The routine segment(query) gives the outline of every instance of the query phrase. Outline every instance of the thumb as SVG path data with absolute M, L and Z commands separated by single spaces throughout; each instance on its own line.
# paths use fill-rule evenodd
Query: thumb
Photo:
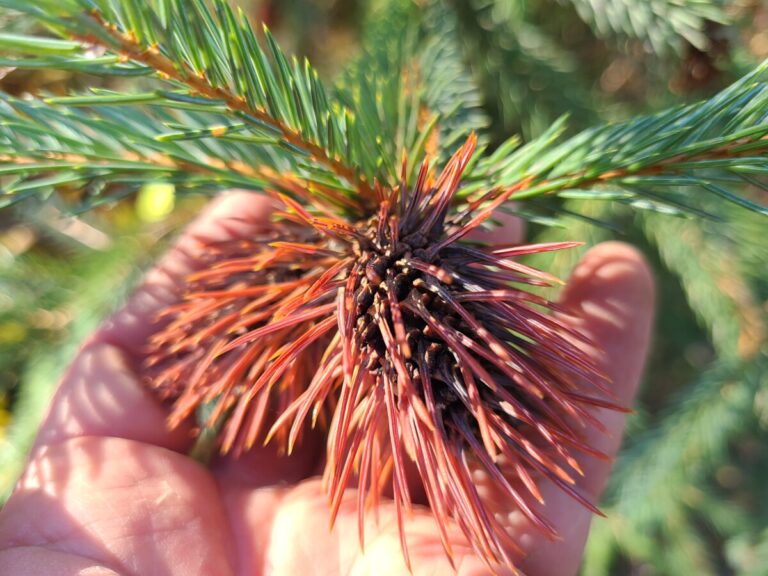
M 617 403 L 631 408 L 642 373 L 649 345 L 654 307 L 654 287 L 652 275 L 642 255 L 632 247 L 618 242 L 608 242 L 595 247 L 586 254 L 573 273 L 562 297 L 561 304 L 574 318 L 571 323 L 594 342 L 600 350 L 598 362 L 610 380 Z M 520 566 L 526 574 L 538 576 L 575 574 L 579 567 L 591 520 L 592 513 L 555 486 L 547 485 L 541 488 L 546 502 L 543 512 L 556 528 L 562 540 L 554 542 L 547 540 L 523 521 L 518 524 L 517 536 L 528 554 Z M 607 433 L 593 428 L 585 431 L 585 443 L 608 455 L 611 460 L 601 460 L 588 456 L 579 458 L 584 474 L 577 483 L 577 489 L 590 501 L 597 503 L 610 473 L 612 461 L 620 446 L 625 422 L 625 413 L 596 408 L 593 415 L 605 426 Z

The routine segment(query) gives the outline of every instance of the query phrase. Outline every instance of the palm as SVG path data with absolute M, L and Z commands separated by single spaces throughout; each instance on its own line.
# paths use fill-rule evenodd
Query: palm
M 160 267 L 149 274 L 143 288 L 84 347 L 65 378 L 40 433 L 29 467 L 0 516 L 0 573 L 34 575 L 187 575 L 406 574 L 392 505 L 383 503 L 378 524 L 368 515 L 365 551 L 359 550 L 356 499 L 351 489 L 332 532 L 328 530 L 328 501 L 316 475 L 321 465 L 323 439 L 312 435 L 291 458 L 280 457 L 270 448 L 260 448 L 237 460 L 218 458 L 207 469 L 183 454 L 190 448 L 189 429 L 166 432 L 164 411 L 141 386 L 134 369 L 155 311 L 178 298 L 179 279 L 194 268 L 199 241 L 222 240 L 245 235 L 266 224 L 268 205 L 250 195 L 237 194 L 219 203 L 194 225 Z M 647 344 L 652 304 L 652 285 L 647 271 L 635 253 L 615 243 L 594 250 L 579 267 L 564 296 L 564 304 L 581 315 L 580 323 L 604 349 L 605 367 L 621 400 L 630 403 L 641 370 Z M 554 488 L 546 494 L 546 513 L 559 528 L 563 542 L 546 542 L 502 501 L 494 508 L 527 553 L 520 566 L 530 574 L 572 574 L 577 568 L 589 526 L 590 514 Z M 445 574 L 451 570 L 429 510 L 419 508 L 406 526 L 414 574 Z M 488 571 L 455 529 L 454 561 L 459 574 L 480 574 Z M 609 470 L 609 464 L 585 458 L 582 491 L 596 500 Z M 615 413 L 599 413 L 612 434 L 595 436 L 592 444 L 613 454 L 620 442 L 623 417 Z M 484 496 L 494 501 L 491 487 Z

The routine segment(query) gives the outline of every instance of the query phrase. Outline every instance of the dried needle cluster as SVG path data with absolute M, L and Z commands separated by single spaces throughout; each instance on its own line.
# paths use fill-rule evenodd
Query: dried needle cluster
M 475 139 L 470 138 L 436 179 L 424 162 L 412 189 L 404 183 L 392 189 L 376 188 L 376 208 L 369 217 L 349 222 L 328 206 L 303 193 L 311 208 L 280 194 L 285 207 L 273 229 L 262 237 L 208 247 L 212 265 L 190 277 L 186 301 L 164 312 L 170 322 L 154 337 L 149 362 L 152 386 L 174 403 L 173 422 L 179 423 L 202 404 L 213 405 L 210 424 L 226 416 L 220 437 L 222 451 L 240 453 L 259 442 L 278 441 L 290 452 L 308 420 L 327 426 L 327 463 L 324 477 L 334 518 L 352 475 L 358 476 L 361 543 L 366 509 L 376 505 L 389 482 L 396 505 L 403 549 L 408 559 L 403 524 L 412 505 L 405 462 L 414 461 L 449 557 L 452 553 L 446 527 L 450 518 L 458 524 L 478 553 L 489 562 L 512 566 L 515 546 L 476 489 L 471 476 L 477 467 L 486 470 L 497 486 L 537 528 L 554 538 L 555 530 L 534 506 L 543 500 L 537 484 L 545 477 L 594 510 L 573 488 L 575 474 L 581 473 L 574 452 L 599 454 L 581 441 L 580 427 L 600 425 L 589 412 L 593 406 L 621 409 L 610 401 L 606 379 L 582 350 L 587 341 L 558 317 L 552 303 L 517 286 L 546 286 L 557 279 L 513 260 L 520 255 L 572 247 L 575 243 L 481 246 L 465 240 L 514 190 L 492 190 L 468 202 L 456 202 L 461 176 L 474 151 Z

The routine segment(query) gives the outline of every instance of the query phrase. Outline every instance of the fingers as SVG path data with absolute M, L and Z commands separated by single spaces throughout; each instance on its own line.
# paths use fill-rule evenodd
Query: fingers
M 333 531 L 329 529 L 329 514 L 328 498 L 319 480 L 309 480 L 289 489 L 277 488 L 254 490 L 224 489 L 223 498 L 232 525 L 240 572 L 244 574 L 273 574 L 277 576 L 342 574 L 394 576 L 409 573 L 402 553 L 394 502 L 382 499 L 377 524 L 373 510 L 366 514 L 365 547 L 361 550 L 359 540 L 356 490 L 350 489 L 345 494 Z M 460 576 L 488 576 L 492 572 L 474 553 L 461 532 L 454 526 L 448 527 L 454 553 L 455 571 L 446 557 L 432 513 L 426 509 L 417 507 L 405 526 L 413 576 L 441 574 L 456 574 Z M 500 568 L 495 574 L 502 576 L 509 573 Z
M 580 318 L 579 328 L 594 340 L 602 350 L 601 363 L 612 384 L 612 390 L 619 404 L 631 408 L 642 374 L 649 346 L 654 313 L 655 292 L 652 274 L 640 253 L 630 246 L 616 242 L 607 242 L 596 247 L 587 254 L 574 272 L 562 298 L 562 305 Z M 617 411 L 600 410 L 597 415 L 608 430 L 608 435 L 592 428 L 587 439 L 590 445 L 611 455 L 615 455 L 620 447 L 626 415 Z M 589 458 L 582 487 L 592 499 L 597 499 L 602 491 L 610 468 L 610 462 Z
M 191 440 L 190 432 L 182 427 L 169 433 L 166 423 L 166 411 L 142 385 L 135 372 L 140 361 L 147 338 L 157 329 L 155 318 L 158 311 L 181 298 L 184 276 L 200 267 L 200 256 L 205 243 L 246 237 L 268 226 L 269 204 L 264 197 L 251 193 L 240 192 L 225 195 L 213 202 L 205 211 L 183 234 L 176 245 L 146 277 L 127 304 L 107 321 L 84 346 L 64 377 L 38 435 L 37 447 L 80 436 L 112 436 L 136 440 L 176 450 L 185 450 Z
M 67 576 L 74 574 L 137 576 L 232 576 L 234 572 L 232 538 L 214 480 L 201 466 L 186 457 L 165 449 L 119 438 L 80 437 L 41 448 L 30 463 L 15 491 L 0 513 L 0 574 Z
M 0 573 L 5 574 L 31 576 L 123 576 L 92 559 L 35 546 L 23 546 L 0 551 Z
M 126 354 L 116 346 L 95 342 L 82 349 L 65 375 L 53 399 L 47 415 L 38 433 L 34 451 L 40 447 L 59 443 L 69 439 L 84 436 L 105 436 L 126 438 L 179 451 L 185 450 L 191 441 L 191 436 L 186 426 L 169 431 L 166 423 L 167 411 L 140 382 Z
M 562 305 L 580 319 L 577 324 L 604 352 L 600 357 L 603 369 L 611 379 L 613 392 L 620 404 L 631 407 L 641 376 L 649 344 L 654 305 L 654 287 L 651 273 L 642 257 L 635 249 L 621 243 L 609 242 L 598 246 L 589 251 L 574 272 L 562 298 Z M 517 518 L 517 536 L 529 554 L 520 567 L 528 574 L 534 576 L 574 574 L 578 568 L 587 536 L 592 514 L 556 487 L 544 486 L 545 505 L 543 511 L 556 527 L 562 540 L 558 542 L 549 542 Z M 614 457 L 620 445 L 626 416 L 619 412 L 597 409 L 595 414 L 608 430 L 607 435 L 595 429 L 585 430 L 586 443 Z M 591 501 L 598 502 L 613 463 L 585 456 L 579 459 L 585 474 L 578 482 L 578 489 Z
M 269 227 L 269 219 L 271 211 L 271 201 L 265 196 L 248 192 L 238 191 L 225 194 L 214 200 L 196 220 L 187 228 L 171 250 L 164 256 L 156 267 L 147 273 L 141 285 L 123 308 L 106 321 L 94 337 L 94 341 L 109 343 L 134 356 L 141 357 L 148 337 L 156 330 L 155 317 L 163 308 L 180 300 L 186 276 L 203 266 L 202 253 L 207 244 L 249 237 Z

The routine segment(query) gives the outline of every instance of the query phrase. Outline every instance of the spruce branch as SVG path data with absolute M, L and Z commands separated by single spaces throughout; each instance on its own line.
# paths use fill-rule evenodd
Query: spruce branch
M 680 497 L 684 486 L 706 477 L 719 462 L 729 443 L 750 427 L 750 418 L 744 417 L 751 412 L 757 392 L 766 387 L 766 357 L 761 355 L 749 363 L 725 361 L 719 363 L 702 375 L 700 379 L 686 388 L 676 402 L 668 408 L 666 417 L 657 425 L 638 436 L 620 457 L 610 483 L 608 502 L 614 505 L 621 515 L 638 527 L 649 528 L 664 521 L 667 515 L 686 506 Z M 637 507 L 636 502 L 654 502 L 654 506 Z
M 376 13 L 372 20 L 386 19 L 394 28 L 409 30 L 403 35 L 372 34 L 361 57 L 348 69 L 336 99 L 324 94 L 316 75 L 305 62 L 304 86 L 310 86 L 313 109 L 301 100 L 306 94 L 296 62 L 292 73 L 268 32 L 266 36 L 273 68 L 265 54 L 260 53 L 252 32 L 241 31 L 251 52 L 241 50 L 227 68 L 212 56 L 205 66 L 190 55 L 207 52 L 198 35 L 184 39 L 171 25 L 176 4 L 163 6 L 144 1 L 155 27 L 150 29 L 137 20 L 125 23 L 119 10 L 128 13 L 140 0 L 117 7 L 101 7 L 64 23 L 63 33 L 69 40 L 0 34 L 0 44 L 12 52 L 34 54 L 37 58 L 7 59 L 3 62 L 16 67 L 57 67 L 91 73 L 160 75 L 173 89 L 141 94 L 87 94 L 46 100 L 50 105 L 91 106 L 138 104 L 192 109 L 201 114 L 235 112 L 237 119 L 215 125 L 210 129 L 197 126 L 154 135 L 158 142 L 213 137 L 272 146 L 274 153 L 286 151 L 293 169 L 309 182 L 328 187 L 344 186 L 334 175 L 349 183 L 362 174 L 390 183 L 399 181 L 398 161 L 402 151 L 407 152 L 409 167 L 416 167 L 425 153 L 447 157 L 466 135 L 488 123 L 479 108 L 480 99 L 465 71 L 460 53 L 437 10 L 419 26 L 419 9 L 409 3 L 389 5 Z M 324 145 L 342 147 L 353 159 L 354 169 L 340 163 L 341 151 L 332 159 L 310 139 L 324 140 Z M 232 34 L 217 39 L 214 54 L 220 53 L 228 41 L 236 44 L 227 50 L 234 52 L 240 41 Z M 93 43 L 107 46 L 116 54 L 92 57 L 87 51 Z M 190 17 L 209 24 L 212 17 L 196 4 Z M 358 204 L 369 192 L 365 175 L 358 183 Z M 50 14 L 34 5 L 25 9 L 50 21 Z M 294 100 L 284 98 L 285 84 L 294 87 Z M 298 131 L 309 132 L 309 144 L 299 141 Z M 313 128 L 313 123 L 325 117 L 326 127 Z M 49 24 L 60 30 L 63 25 L 58 20 Z M 179 120 L 164 123 L 169 127 L 183 123 Z M 80 0 L 69 0 L 71 5 L 84 5 Z M 78 29 L 84 18 L 87 30 Z M 160 7 L 171 11 L 163 17 Z M 99 35 L 92 30 L 95 21 Z M 243 19 L 237 25 L 248 26 Z
M 285 150 L 324 168 L 365 195 L 371 192 L 369 181 L 375 174 L 362 174 L 358 168 L 367 164 L 362 161 L 362 145 L 355 133 L 356 113 L 332 101 L 308 62 L 301 63 L 295 58 L 289 62 L 265 27 L 266 49 L 262 47 L 244 13 L 233 11 L 225 0 L 208 3 L 198 0 L 189 1 L 129 0 L 120 3 L 79 0 L 25 2 L 13 0 L 3 0 L 0 5 L 31 14 L 74 42 L 67 44 L 59 41 L 68 56 L 62 60 L 60 52 L 48 59 L 52 40 L 37 38 L 4 38 L 5 46 L 15 42 L 18 50 L 37 57 L 30 64 L 38 67 L 43 61 L 53 68 L 58 64 L 92 66 L 87 49 L 95 45 L 105 48 L 123 61 L 131 62 L 141 70 L 147 70 L 200 104 L 223 105 L 256 132 L 279 138 Z M 25 61 L 21 58 L 12 65 L 24 68 Z M 73 46 L 80 43 L 80 52 Z
M 481 90 L 484 105 L 499 122 L 494 127 L 494 136 L 501 138 L 506 134 L 520 132 L 526 135 L 537 135 L 544 131 L 554 119 L 568 112 L 582 126 L 588 126 L 597 120 L 596 108 L 587 104 L 594 97 L 585 83 L 578 63 L 573 56 L 559 47 L 555 39 L 548 37 L 539 29 L 524 19 L 523 9 L 508 2 L 496 2 L 489 0 L 435 0 L 434 5 L 441 7 L 444 13 L 453 13 L 455 22 L 455 34 L 461 41 L 465 59 Z
M 720 358 L 749 360 L 758 354 L 768 339 L 767 319 L 760 308 L 760 296 L 754 288 L 751 279 L 739 269 L 741 244 L 736 244 L 724 234 L 721 227 L 699 220 L 675 221 L 658 214 L 646 213 L 640 215 L 640 225 L 647 238 L 655 244 L 665 265 L 679 277 L 689 304 L 701 322 L 707 329 L 713 344 Z
M 167 120 L 171 133 L 152 136 L 161 142 L 219 139 L 250 146 L 254 151 L 269 147 L 273 166 L 281 155 L 279 168 L 327 189 L 342 190 L 349 204 L 370 207 L 374 202 L 370 188 L 375 180 L 391 186 L 399 180 L 398 161 L 403 151 L 414 168 L 424 151 L 440 156 L 452 151 L 447 147 L 465 130 L 481 126 L 483 117 L 475 112 L 479 99 L 471 81 L 461 73 L 456 45 L 434 40 L 456 23 L 419 29 L 420 42 L 382 42 L 384 48 L 370 58 L 363 58 L 338 98 L 329 97 L 309 64 L 289 63 L 267 31 L 267 49 L 262 49 L 244 15 L 234 13 L 225 1 L 127 0 L 121 3 L 67 0 L 38 0 L 28 5 L 17 0 L 0 0 L 0 4 L 31 13 L 70 40 L 6 35 L 0 42 L 16 51 L 34 55 L 34 66 L 42 62 L 72 64 L 79 58 L 84 66 L 94 66 L 86 47 L 99 44 L 130 64 L 127 73 L 151 72 L 164 80 L 163 89 L 155 91 L 154 107 L 191 107 L 203 115 L 206 109 L 225 118 L 219 123 L 200 122 L 186 130 L 181 121 Z M 592 128 L 558 145 L 565 123 L 557 122 L 539 138 L 515 151 L 516 141 L 512 139 L 488 156 L 475 155 L 469 177 L 456 198 L 466 198 L 479 189 L 514 192 L 518 201 L 549 194 L 618 199 L 641 207 L 700 214 L 690 190 L 702 190 L 765 214 L 766 208 L 738 195 L 734 189 L 745 183 L 762 185 L 768 134 L 765 65 L 711 100 L 620 124 Z M 77 95 L 76 104 L 105 104 L 103 93 L 92 100 Z M 144 95 L 112 95 L 116 103 L 128 104 Z M 262 158 L 256 152 L 249 166 L 258 173 Z M 417 46 L 423 59 L 411 58 L 410 48 Z
M 682 565 L 695 573 L 710 573 L 695 564 L 707 561 L 707 554 L 684 549 L 689 546 L 696 547 L 696 538 L 707 538 L 701 527 L 714 528 L 724 537 L 729 533 L 755 533 L 749 524 L 754 518 L 754 510 L 744 511 L 738 502 L 730 502 L 711 489 L 708 481 L 722 464 L 731 459 L 731 447 L 741 438 L 754 437 L 760 427 L 753 412 L 766 385 L 766 358 L 764 354 L 748 362 L 728 360 L 718 362 L 682 391 L 676 401 L 666 409 L 660 420 L 649 427 L 632 435 L 631 443 L 619 457 L 604 503 L 610 530 L 599 529 L 591 535 L 584 570 L 586 574 L 603 573 L 596 569 L 598 565 L 611 566 L 612 558 L 619 550 L 631 558 L 657 568 L 661 573 L 678 574 Z M 659 540 L 666 546 L 681 546 L 684 555 L 658 555 Z M 638 506 L 636 502 L 653 502 L 653 506 Z
M 348 71 L 336 96 L 328 95 L 308 63 L 287 62 L 269 32 L 265 31 L 267 50 L 262 50 L 242 13 L 235 15 L 223 0 L 209 8 L 199 1 L 187 6 L 182 2 L 159 3 L 152 0 L 135 0 L 119 4 L 68 0 L 67 19 L 53 18 L 45 0 L 21 8 L 12 0 L 3 0 L 0 5 L 16 6 L 46 21 L 68 40 L 16 35 L 0 35 L 0 45 L 12 52 L 36 56 L 2 60 L 9 66 L 34 68 L 56 67 L 90 73 L 156 75 L 173 88 L 154 93 L 165 98 L 167 106 L 176 107 L 184 101 L 200 109 L 207 105 L 217 112 L 223 107 L 237 117 L 238 133 L 255 132 L 260 137 L 282 140 L 283 150 L 294 157 L 295 169 L 311 180 L 326 182 L 334 175 L 342 180 L 334 186 L 352 183 L 361 196 L 370 196 L 370 183 L 374 178 L 391 184 L 399 180 L 398 162 L 402 151 L 407 153 L 410 166 L 416 166 L 425 152 L 442 152 L 444 161 L 470 131 L 485 127 L 485 118 L 479 110 L 480 100 L 465 72 L 458 49 L 444 29 L 439 14 L 419 27 L 419 10 L 411 4 L 389 5 L 375 14 L 408 33 L 401 35 L 373 35 L 364 47 L 364 53 Z M 81 105 L 108 103 L 102 94 L 90 101 L 88 96 L 75 96 L 73 101 L 56 102 Z M 93 57 L 88 51 L 93 44 L 106 47 L 114 54 Z M 131 95 L 115 96 L 122 103 L 131 103 Z
M 644 41 L 658 54 L 666 54 L 671 50 L 680 52 L 683 39 L 700 50 L 707 50 L 709 42 L 705 29 L 708 22 L 725 23 L 729 21 L 719 0 L 569 0 L 582 20 L 591 26 L 598 35 L 605 37 L 616 36 L 634 38 Z
M 490 127 L 491 120 L 484 108 L 483 93 L 471 71 L 467 67 L 458 27 L 457 15 L 452 10 L 446 10 L 440 2 L 430 2 L 424 9 L 423 19 L 424 25 L 420 64 L 424 78 L 423 83 L 426 94 L 425 99 L 429 107 L 439 113 L 439 147 L 442 151 L 441 161 L 447 161 L 449 152 L 459 147 L 471 131 L 479 135 L 480 146 L 486 145 L 484 135 Z
M 698 212 L 696 193 L 717 196 L 762 214 L 768 214 L 768 209 L 738 194 L 735 190 L 750 184 L 766 189 L 768 142 L 768 61 L 751 73 L 708 100 L 620 123 L 603 125 L 582 132 L 558 144 L 566 128 L 565 117 L 553 124 L 545 134 L 515 151 L 516 141 L 511 140 L 477 163 L 470 178 L 469 190 L 483 189 L 493 185 L 505 187 L 527 182 L 525 188 L 514 195 L 518 201 L 550 194 L 585 197 L 615 199 L 623 195 L 625 200 L 644 199 L 690 212 Z M 636 203 L 637 207 L 654 206 L 647 203 Z
M 390 183 L 400 179 L 399 161 L 404 152 L 411 170 L 406 180 L 412 181 L 414 170 L 426 154 L 445 163 L 471 132 L 478 132 L 482 143 L 482 131 L 488 126 L 489 120 L 481 107 L 482 97 L 466 67 L 456 34 L 454 16 L 450 11 L 442 10 L 437 3 L 429 3 L 423 8 L 408 0 L 391 0 L 370 11 L 364 24 L 362 54 L 348 66 L 339 82 L 339 98 L 349 107 L 358 109 L 363 120 L 357 124 L 363 132 L 361 140 L 374 148 Z
M 201 108 L 181 102 L 178 109 L 168 109 L 164 96 L 153 93 L 120 94 L 101 90 L 87 95 L 27 101 L 0 95 L 0 175 L 14 179 L 4 183 L 0 205 L 5 206 L 32 196 L 39 196 L 63 187 L 86 186 L 86 196 L 76 208 L 84 209 L 94 204 L 122 197 L 147 183 L 162 181 L 174 184 L 178 191 L 213 192 L 228 188 L 274 189 L 294 196 L 308 190 L 315 194 L 320 202 L 329 202 L 341 210 L 360 211 L 360 205 L 334 186 L 307 180 L 292 171 L 293 166 L 285 161 L 276 138 L 256 138 L 243 132 L 243 124 L 226 124 L 227 117 L 224 113 L 214 114 L 207 105 Z

